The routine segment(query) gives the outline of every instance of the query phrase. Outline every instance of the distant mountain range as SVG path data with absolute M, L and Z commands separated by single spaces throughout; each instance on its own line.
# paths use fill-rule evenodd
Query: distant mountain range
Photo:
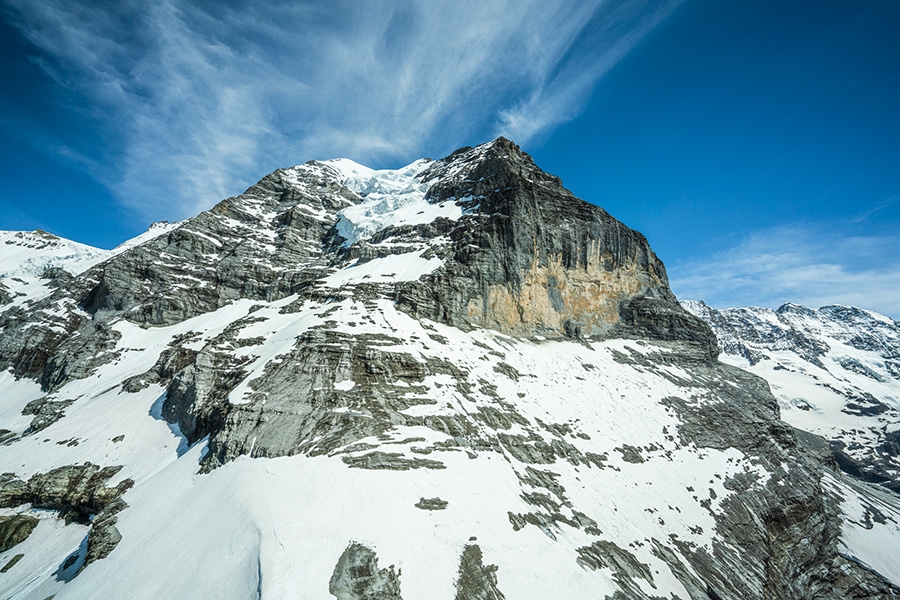
M 747 370 L 766 379 L 779 402 L 782 419 L 797 428 L 820 435 L 831 443 L 835 458 L 842 469 L 866 481 L 880 484 L 900 493 L 900 323 L 874 312 L 846 306 L 827 306 L 816 310 L 788 303 L 775 310 L 760 308 L 715 310 L 701 302 L 683 301 L 684 307 L 710 324 L 717 336 L 721 352 L 720 360 Z

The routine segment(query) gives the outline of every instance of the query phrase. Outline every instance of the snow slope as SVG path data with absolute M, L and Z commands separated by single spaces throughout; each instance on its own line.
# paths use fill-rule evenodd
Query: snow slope
M 14 231 L 0 231 L 0 292 L 6 291 L 16 306 L 26 300 L 41 296 L 49 291 L 48 281 L 40 278 L 50 268 L 61 268 L 73 274 L 79 273 L 110 257 L 111 252 L 67 240 L 39 230 L 34 232 Z
M 788 303 L 777 310 L 756 307 L 718 310 L 696 301 L 684 301 L 682 305 L 711 324 L 718 337 L 722 361 L 764 377 L 778 401 L 782 419 L 798 429 L 820 435 L 830 442 L 840 467 L 856 477 L 900 492 L 900 356 L 900 324 L 881 314 L 853 307 L 829 306 L 816 310 Z M 848 554 L 883 573 L 897 572 L 900 554 L 896 552 L 900 530 L 898 495 L 846 479 L 842 483 L 829 475 L 825 484 L 839 496 L 845 516 L 842 540 Z M 870 497 L 861 496 L 859 489 L 865 489 Z
M 36 278 L 41 276 L 46 269 L 54 267 L 62 268 L 74 274 L 79 273 L 110 256 L 110 252 L 61 238 L 39 230 L 34 232 L 16 231 L 0 231 L 0 280 L 22 277 Z
M 612 571 L 586 569 L 578 563 L 578 550 L 597 538 L 582 527 L 552 521 L 541 527 L 512 528 L 510 514 L 532 514 L 535 508 L 522 495 L 547 493 L 528 479 L 530 467 L 503 453 L 453 448 L 425 456 L 442 464 L 440 469 L 378 470 L 351 468 L 341 458 L 362 456 L 377 448 L 410 460 L 424 456 L 416 450 L 453 439 L 426 427 L 401 427 L 388 439 L 361 439 L 362 450 L 342 449 L 326 457 L 241 458 L 208 474 L 197 474 L 205 441 L 185 451 L 182 438 L 158 417 L 159 386 L 124 394 L 118 382 L 145 371 L 176 335 L 200 331 L 199 346 L 250 310 L 251 304 L 243 301 L 173 327 L 142 329 L 120 321 L 122 356 L 89 379 L 72 382 L 58 392 L 59 397 L 79 397 L 63 419 L 38 434 L 0 448 L 0 461 L 21 478 L 75 461 L 126 465 L 113 482 L 129 477 L 137 483 L 124 497 L 129 505 L 119 519 L 123 540 L 113 553 L 66 584 L 40 564 L 21 563 L 12 571 L 20 576 L 3 588 L 9 598 L 118 598 L 198 597 L 245 598 L 261 591 L 262 598 L 327 598 L 333 568 L 349 541 L 362 541 L 377 551 L 380 561 L 400 568 L 404 598 L 453 599 L 460 552 L 475 537 L 489 563 L 497 564 L 501 588 L 510 598 L 548 597 L 573 598 L 612 593 L 619 589 Z M 311 305 L 287 318 L 278 314 L 279 305 L 252 313 L 261 320 L 248 327 L 248 340 L 265 328 L 271 332 L 251 353 L 267 357 L 284 351 L 281 329 L 292 337 L 322 321 L 313 315 L 327 311 L 337 330 L 359 334 L 389 333 L 407 341 L 391 349 L 425 358 L 440 356 L 471 370 L 472 380 L 492 380 L 498 397 L 517 398 L 526 425 L 547 421 L 569 429 L 565 442 L 607 458 L 600 466 L 556 462 L 538 470 L 551 472 L 564 498 L 563 515 L 573 522 L 593 522 L 604 538 L 628 550 L 653 573 L 652 581 L 639 580 L 647 593 L 689 595 L 654 551 L 654 542 L 673 536 L 711 550 L 717 526 L 711 515 L 731 493 L 723 484 L 735 473 L 752 474 L 761 486 L 771 476 L 735 449 L 719 451 L 679 445 L 666 431 L 676 428 L 679 420 L 659 400 L 685 391 L 664 377 L 636 373 L 615 359 L 617 353 L 660 351 L 636 342 L 614 341 L 584 345 L 567 342 L 528 342 L 484 330 L 468 334 L 440 324 L 416 321 L 381 300 L 374 311 L 355 300 L 335 304 Z M 493 396 L 476 393 L 474 400 L 461 397 L 441 375 L 427 379 L 427 390 L 409 390 L 430 400 L 410 407 L 407 413 L 421 418 L 461 414 L 499 406 Z M 7 399 L 7 424 L 23 427 L 13 413 L 38 393 L 33 383 L 6 376 L 0 382 L 0 394 Z M 49 564 L 61 565 L 82 544 L 83 528 L 48 547 L 43 536 L 16 550 L 29 556 L 39 548 L 55 554 Z M 446 510 L 430 511 L 415 507 L 422 497 L 448 501 Z M 628 462 L 622 447 L 644 448 L 642 462 Z M 497 375 L 498 354 L 519 378 Z M 506 433 L 526 433 L 521 424 L 512 424 Z M 597 495 L 596 490 L 615 488 L 616 495 Z
M 347 247 L 360 240 L 369 238 L 379 231 L 391 226 L 415 225 L 429 223 L 440 217 L 456 220 L 462 215 L 462 209 L 457 203 L 448 201 L 433 204 L 426 201 L 425 194 L 429 185 L 420 181 L 417 177 L 432 163 L 426 159 L 420 159 L 403 168 L 395 170 L 373 170 L 346 159 L 336 159 L 321 162 L 338 170 L 343 177 L 342 184 L 363 197 L 363 202 L 340 211 L 336 227 L 339 234 L 347 240 L 343 243 Z
M 870 481 L 894 485 L 900 474 L 900 325 L 884 315 L 852 307 L 828 306 L 818 310 L 787 304 L 776 310 L 753 307 L 718 311 L 698 302 L 683 302 L 684 306 L 711 324 L 718 336 L 722 360 L 755 373 L 767 380 L 780 405 L 782 419 L 796 427 L 822 436 L 834 444 L 845 468 L 863 475 Z

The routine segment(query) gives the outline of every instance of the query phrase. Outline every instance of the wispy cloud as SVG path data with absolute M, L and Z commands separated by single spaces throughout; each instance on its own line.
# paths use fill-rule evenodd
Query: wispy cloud
M 854 223 L 860 223 L 868 219 L 874 215 L 890 208 L 900 200 L 900 196 L 895 195 L 875 204 L 874 206 L 857 215 L 852 219 Z
M 711 305 L 720 308 L 750 305 L 776 307 L 788 301 L 814 307 L 832 304 L 852 305 L 878 311 L 900 320 L 900 257 L 895 236 L 868 236 L 849 233 L 846 227 L 834 224 L 778 226 L 753 234 L 733 247 L 707 259 L 696 259 L 673 264 L 669 269 L 672 287 L 679 298 L 702 299 Z
M 143 216 L 158 218 L 185 217 L 242 188 L 272 169 L 316 157 L 349 156 L 365 162 L 402 161 L 426 152 L 439 154 L 494 134 L 505 134 L 522 143 L 575 116 L 598 81 L 674 8 L 678 1 L 658 1 L 548 3 L 537 0 L 394 2 L 302 2 L 278 0 L 265 3 L 188 1 L 82 3 L 59 0 L 6 0 L 22 32 L 45 53 L 42 67 L 78 99 L 77 109 L 101 128 L 110 146 L 104 157 L 92 156 L 94 175 Z
M 511 107 L 499 110 L 500 123 L 497 132 L 513 139 L 527 140 L 577 116 L 597 81 L 623 59 L 644 37 L 670 14 L 681 0 L 669 2 L 660 2 L 649 6 L 641 3 L 619 3 L 594 16 L 593 21 L 574 35 L 584 37 L 590 52 L 573 52 L 554 60 L 553 68 L 536 70 L 534 84 L 528 93 Z

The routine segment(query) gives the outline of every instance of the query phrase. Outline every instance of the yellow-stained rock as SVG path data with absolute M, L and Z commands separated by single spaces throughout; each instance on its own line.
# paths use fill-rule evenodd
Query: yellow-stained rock
M 611 270 L 604 267 L 614 260 L 608 252 L 602 252 L 599 243 L 594 241 L 587 254 L 587 264 L 571 268 L 564 267 L 561 254 L 550 256 L 546 265 L 541 265 L 536 249 L 530 267 L 523 275 L 521 287 L 506 283 L 488 285 L 487 296 L 481 295 L 470 299 L 467 308 L 468 320 L 472 325 L 494 329 L 510 334 L 555 333 L 570 335 L 574 333 L 588 335 L 603 333 L 619 321 L 619 307 L 622 300 L 647 293 L 665 284 L 657 274 L 638 268 L 636 261 Z

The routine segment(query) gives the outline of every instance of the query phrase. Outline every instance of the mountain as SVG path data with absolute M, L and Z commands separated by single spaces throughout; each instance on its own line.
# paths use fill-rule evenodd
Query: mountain
M 61 238 L 40 229 L 32 232 L 18 231 L 0 231 L 0 305 L 19 304 L 45 296 L 60 283 L 52 283 L 61 277 L 66 279 L 131 248 L 163 234 L 177 225 L 162 222 L 153 224 L 148 231 L 124 243 L 112 250 L 103 250 Z
M 900 324 L 883 315 L 853 307 L 827 306 L 816 310 L 788 303 L 775 310 L 756 308 L 715 310 L 701 302 L 685 301 L 683 306 L 710 324 L 718 337 L 722 361 L 750 371 L 766 379 L 779 402 L 782 418 L 795 427 L 820 435 L 829 441 L 836 461 L 843 470 L 866 481 L 879 484 L 900 493 Z
M 899 592 L 900 505 L 892 492 L 846 477 L 821 450 L 824 440 L 797 431 L 779 419 L 779 406 L 764 379 L 718 360 L 717 338 L 704 321 L 683 308 L 669 289 L 665 268 L 644 238 L 596 206 L 578 199 L 509 140 L 501 139 L 433 161 L 424 159 L 398 170 L 372 170 L 348 160 L 317 161 L 273 172 L 243 194 L 130 246 L 32 297 L 0 305 L 0 462 L 0 566 L 3 598 L 337 598 L 341 600 L 539 598 L 884 598 Z
M 69 273 L 78 273 L 109 257 L 109 252 L 60 238 L 41 230 L 31 232 L 22 232 L 0 231 L 0 302 L 4 305 L 14 302 L 19 303 L 36 295 L 48 293 L 53 275 L 65 271 Z M 46 274 L 45 282 L 40 280 Z

